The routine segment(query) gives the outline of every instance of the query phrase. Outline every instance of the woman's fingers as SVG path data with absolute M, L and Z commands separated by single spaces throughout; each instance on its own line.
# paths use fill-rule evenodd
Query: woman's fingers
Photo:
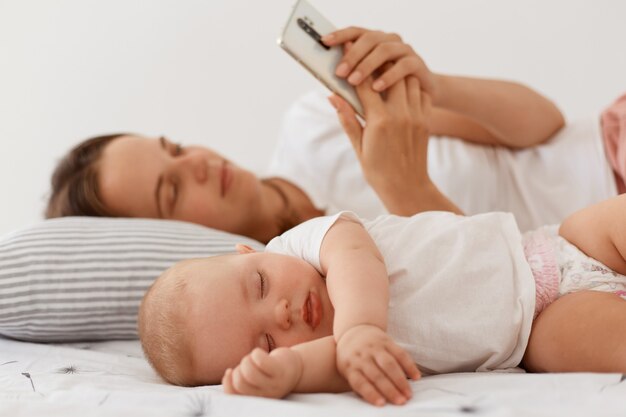
M 430 94 L 427 93 L 422 90 L 419 80 L 416 77 L 410 76 L 406 78 L 408 101 L 415 117 L 415 121 L 428 131 L 430 124 L 430 118 L 432 110 L 432 102 Z
M 336 75 L 347 80 L 352 85 L 358 85 L 371 76 L 376 76 L 376 82 L 372 85 L 375 91 L 382 92 L 400 80 L 410 75 L 414 75 L 420 80 L 422 90 L 434 96 L 436 88 L 434 77 L 420 56 L 396 34 L 369 30 L 356 27 L 349 27 L 326 35 L 322 40 L 329 46 L 354 44 L 349 48 L 344 48 L 344 55 L 336 70 Z M 381 68 L 384 63 L 393 63 L 393 66 L 381 73 Z
M 340 64 L 336 67 L 336 75 L 340 77 L 345 77 L 350 74 L 348 80 L 351 84 L 356 85 L 373 73 L 382 63 L 401 56 L 402 52 L 406 53 L 406 48 L 403 48 L 403 44 L 400 37 L 394 34 L 375 31 L 369 31 L 358 28 L 350 28 L 345 30 L 351 35 L 338 37 L 344 42 L 351 42 L 352 45 L 344 54 Z M 364 65 L 357 68 L 364 61 Z
M 413 110 L 416 114 L 421 114 L 423 101 L 421 100 L 423 95 L 419 81 L 416 77 L 411 77 L 406 78 L 407 97 L 409 104 Z
M 388 86 L 392 85 L 411 74 L 413 74 L 420 70 L 420 66 L 418 60 L 413 57 L 403 57 L 395 62 L 395 64 L 378 76 L 373 85 L 374 90 L 380 92 L 384 91 Z
M 376 71 L 380 69 L 382 65 L 388 62 L 394 62 L 412 52 L 411 47 L 401 42 L 393 41 L 381 41 L 379 44 L 365 45 L 357 41 L 354 48 L 345 56 L 343 61 L 348 63 L 349 66 L 355 65 L 346 81 L 353 85 L 357 85 L 371 75 L 375 75 Z
M 410 112 L 407 94 L 407 85 L 405 79 L 401 78 L 387 90 L 386 95 L 387 100 L 386 100 L 390 107 L 388 111 L 392 113 L 397 118 L 404 116 L 408 119 Z M 383 66 L 383 70 L 387 70 L 394 65 L 390 63 L 388 63 Z
M 349 138 L 358 156 L 361 151 L 361 142 L 363 129 L 357 118 L 354 110 L 351 105 L 347 103 L 344 99 L 334 93 L 328 99 L 332 106 L 336 109 L 338 118 L 343 129 Z
M 373 81 L 372 77 L 368 77 L 364 82 L 354 87 L 364 109 L 364 115 L 366 120 L 375 114 L 381 114 L 385 112 L 385 103 L 380 93 L 373 90 L 372 85 Z
M 329 33 L 323 36 L 322 40 L 326 45 L 331 46 L 342 44 L 348 41 L 354 40 L 360 36 L 368 30 L 358 27 L 353 26 L 346 28 L 337 30 Z
M 432 111 L 432 98 L 430 94 L 426 92 L 422 92 L 421 95 L 421 104 L 422 112 L 426 121 L 428 127 L 430 125 L 429 120 L 430 122 L 430 118 Z

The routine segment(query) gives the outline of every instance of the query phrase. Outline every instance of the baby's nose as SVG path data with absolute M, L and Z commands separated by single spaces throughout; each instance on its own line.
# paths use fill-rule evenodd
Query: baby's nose
M 286 330 L 290 329 L 291 323 L 291 319 L 290 308 L 289 302 L 285 299 L 281 299 L 277 304 L 275 308 L 275 318 L 278 325 L 281 329 Z

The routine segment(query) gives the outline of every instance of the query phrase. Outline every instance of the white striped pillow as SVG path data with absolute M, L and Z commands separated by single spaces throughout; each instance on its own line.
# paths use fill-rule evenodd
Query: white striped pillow
M 32 226 L 0 238 L 0 335 L 23 340 L 44 342 L 119 339 L 137 339 L 136 318 L 139 304 L 144 293 L 158 275 L 171 265 L 182 259 L 232 253 L 236 243 L 244 243 L 261 250 L 264 245 L 251 239 L 184 222 L 164 220 L 84 217 L 68 217 L 42 221 Z

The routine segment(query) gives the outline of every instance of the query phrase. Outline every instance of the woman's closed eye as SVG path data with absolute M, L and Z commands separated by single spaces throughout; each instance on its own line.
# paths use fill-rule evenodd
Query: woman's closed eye
M 170 180 L 169 183 L 168 188 L 167 203 L 170 214 L 172 212 L 175 206 L 176 202 L 178 198 L 179 189 L 178 182 L 177 180 Z
M 168 205 L 171 213 L 173 210 L 177 201 L 179 194 L 179 183 L 178 179 L 172 179 L 170 182 L 170 190 L 168 202 Z M 175 143 L 177 144 L 173 144 L 172 156 L 177 157 L 182 155 L 184 151 L 184 147 L 179 143 Z
M 167 151 L 170 155 L 175 157 L 184 154 L 184 146 L 180 142 L 176 143 L 171 142 L 167 137 L 161 136 L 159 139 L 162 148 Z

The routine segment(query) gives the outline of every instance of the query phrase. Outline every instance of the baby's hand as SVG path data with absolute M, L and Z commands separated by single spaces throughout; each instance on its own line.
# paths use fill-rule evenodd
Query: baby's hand
M 339 371 L 348 382 L 354 391 L 360 395 L 371 404 L 382 406 L 387 401 L 397 404 L 403 404 L 410 398 L 412 393 L 406 377 L 416 380 L 420 375 L 419 370 L 407 352 L 396 344 L 384 330 L 372 325 L 359 325 L 350 329 L 343 334 L 337 343 L 337 366 Z
M 291 392 L 298 382 L 301 376 L 303 367 L 301 359 L 297 353 L 288 348 L 276 348 L 270 354 L 258 347 L 241 360 L 240 364 L 234 369 L 227 369 L 222 379 L 224 390 L 227 394 L 234 394 L 278 398 L 282 398 Z

